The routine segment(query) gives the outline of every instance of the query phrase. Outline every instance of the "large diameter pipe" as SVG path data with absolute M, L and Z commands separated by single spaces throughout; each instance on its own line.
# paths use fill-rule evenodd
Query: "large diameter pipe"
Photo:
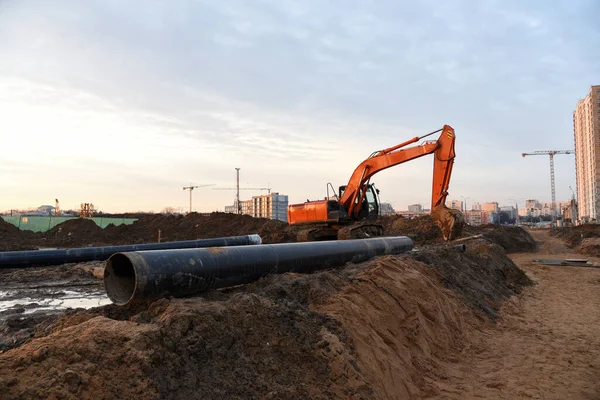
M 116 304 L 123 305 L 155 299 L 167 296 L 181 297 L 196 294 L 207 290 L 228 287 L 248 283 L 270 274 L 290 272 L 307 273 L 318 270 L 341 266 L 348 262 L 360 262 L 376 256 L 403 253 L 412 249 L 414 243 L 407 236 L 319 242 L 294 243 L 252 246 L 131 252 L 114 254 L 108 261 L 104 273 L 104 284 L 108 297 Z
M 15 267 L 22 267 L 36 265 L 53 265 L 67 263 L 106 260 L 112 255 L 116 253 L 138 251 L 196 248 L 230 246 L 251 245 L 261 244 L 263 239 L 258 235 L 246 235 L 238 236 L 195 240 L 129 245 L 80 248 L 49 250 L 17 251 L 7 252 L 0 252 L 0 268 Z

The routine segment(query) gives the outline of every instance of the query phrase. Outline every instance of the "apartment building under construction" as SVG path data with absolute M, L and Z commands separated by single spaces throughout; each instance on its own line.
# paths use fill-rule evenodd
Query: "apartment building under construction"
M 257 218 L 262 218 L 275 219 L 287 222 L 288 196 L 277 193 L 270 193 L 272 194 L 258 196 L 254 196 L 249 200 L 240 201 L 239 210 L 241 214 L 250 215 Z M 236 213 L 237 206 L 235 205 L 225 207 L 225 212 Z

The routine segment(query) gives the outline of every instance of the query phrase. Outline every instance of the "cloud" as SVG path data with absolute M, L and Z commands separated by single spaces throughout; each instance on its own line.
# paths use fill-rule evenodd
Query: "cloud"
M 600 9 L 594 1 L 558 1 L 550 8 L 540 1 L 523 1 L 382 2 L 260 1 L 185 1 L 175 2 L 61 1 L 49 3 L 31 0 L 0 3 L 0 107 L 12 113 L 0 118 L 0 128 L 4 133 L 19 126 L 19 137 L 32 143 L 30 154 L 3 155 L 3 161 L 13 163 L 23 187 L 42 178 L 30 170 L 34 164 L 56 173 L 66 166 L 74 168 L 85 160 L 88 173 L 80 179 L 90 179 L 85 189 L 94 193 L 93 179 L 103 182 L 102 191 L 111 192 L 111 182 L 127 180 L 132 187 L 164 186 L 173 181 L 173 188 L 191 180 L 232 181 L 232 167 L 242 165 L 249 183 L 262 186 L 268 181 L 297 200 L 320 196 L 327 181 L 343 184 L 356 165 L 372 152 L 449 123 L 457 129 L 459 153 L 451 190 L 491 197 L 528 190 L 519 197 L 547 197 L 546 167 L 522 163 L 520 152 L 540 149 L 572 147 L 572 110 L 577 99 L 586 94 L 588 84 L 598 83 L 597 67 L 600 56 L 589 47 L 600 41 L 600 31 L 594 17 Z M 413 203 L 416 196 L 428 198 L 431 175 L 427 160 L 388 170 L 380 177 L 391 198 L 402 204 Z M 568 184 L 574 186 L 573 164 L 557 171 L 559 197 L 569 197 Z M 213 192 L 205 204 L 213 210 L 227 199 Z M 163 191 L 154 200 L 164 205 L 182 200 Z M 35 191 L 23 188 L 23 202 L 39 201 Z M 15 179 L 0 171 L 0 185 L 15 185 Z M 516 173 L 528 186 L 506 177 Z M 44 155 L 50 145 L 57 158 Z M 133 202 L 119 201 L 119 208 Z M 1 202 L 0 208 L 15 207 Z M 110 195 L 103 204 L 111 206 Z

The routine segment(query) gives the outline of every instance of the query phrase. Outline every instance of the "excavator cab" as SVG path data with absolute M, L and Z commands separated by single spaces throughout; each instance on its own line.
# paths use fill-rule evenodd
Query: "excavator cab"
M 359 199 L 363 198 L 362 204 L 358 208 L 358 215 L 352 219 L 361 220 L 377 220 L 379 213 L 380 208 L 378 199 L 379 189 L 375 188 L 374 184 L 365 184 L 363 187 L 363 191 L 366 191 L 366 195 L 363 196 L 362 193 L 356 199 L 356 203 L 358 203 Z M 339 187 L 339 196 L 342 197 L 344 192 L 347 186 L 345 185 Z

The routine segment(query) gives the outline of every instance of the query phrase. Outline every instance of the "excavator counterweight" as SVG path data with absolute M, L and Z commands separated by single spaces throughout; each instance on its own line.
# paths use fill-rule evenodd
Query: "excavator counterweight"
M 455 155 L 454 147 L 455 135 L 452 127 L 446 124 L 443 128 L 420 137 L 416 137 L 392 147 L 375 152 L 355 169 L 347 185 L 340 187 L 339 196 L 322 200 L 290 205 L 288 209 L 288 220 L 291 225 L 307 225 L 307 229 L 298 234 L 298 241 L 336 239 L 349 239 L 379 236 L 384 234 L 382 226 L 374 222 L 379 214 L 378 190 L 370 182 L 371 177 L 380 171 L 429 154 L 434 154 L 431 216 L 439 227 L 445 240 L 452 240 L 460 235 L 465 222 L 463 215 L 459 211 L 450 209 L 445 206 Z M 406 147 L 438 132 L 442 132 L 437 141 L 427 141 L 413 147 Z

